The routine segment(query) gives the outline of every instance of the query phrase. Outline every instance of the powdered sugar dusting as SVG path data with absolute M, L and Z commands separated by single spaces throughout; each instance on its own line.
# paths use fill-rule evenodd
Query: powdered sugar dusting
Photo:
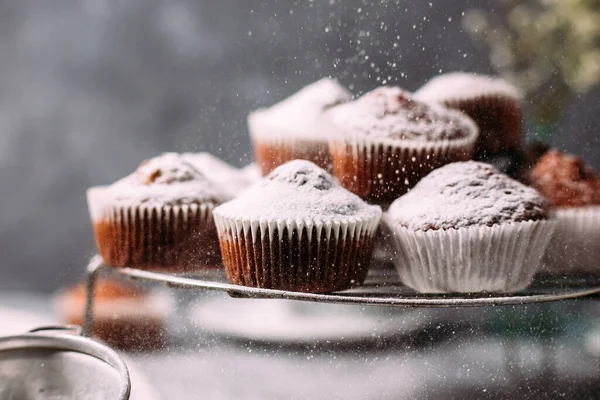
M 359 136 L 367 136 L 376 140 L 409 141 L 416 141 L 423 142 L 472 138 L 476 137 L 478 130 L 473 121 L 462 113 L 434 104 L 429 104 L 415 100 L 411 94 L 398 87 L 379 87 L 354 101 L 336 106 L 326 112 L 326 116 L 338 129 L 342 135 Z
M 262 180 L 245 191 L 237 198 L 214 209 L 215 215 L 252 221 L 310 221 L 331 222 L 343 220 L 359 220 L 379 218 L 381 211 L 380 207 L 369 205 L 358 197 L 335 183 L 333 177 L 325 171 L 309 161 L 301 160 L 294 160 L 282 165 L 274 170 Z
M 491 226 L 501 223 L 547 219 L 546 201 L 536 190 L 506 176 L 490 165 L 483 163 L 470 161 L 450 164 L 433 171 L 419 182 L 410 192 L 393 202 L 388 212 L 388 219 L 391 224 L 398 224 L 412 230 L 430 230 L 458 228 L 473 226 Z
M 302 139 L 323 141 L 323 133 L 317 129 L 317 122 L 323 111 L 330 107 L 350 100 L 353 95 L 331 78 L 324 78 L 305 87 L 291 96 L 270 108 L 258 110 L 250 114 L 249 119 L 250 130 L 253 136 L 264 138 L 285 139 L 290 135 Z
M 143 162 L 135 172 L 109 186 L 102 188 L 95 188 L 95 199 L 104 198 L 108 205 L 118 205 L 123 207 L 141 205 L 149 207 L 155 207 L 205 203 L 219 204 L 229 197 L 222 192 L 203 174 L 195 168 L 180 155 L 176 153 L 165 153 L 159 156 Z
M 184 160 L 193 166 L 218 187 L 232 198 L 236 196 L 254 181 L 250 175 L 243 169 L 239 169 L 208 153 L 204 152 L 198 153 L 183 153 L 182 156 Z
M 455 72 L 437 76 L 432 79 L 415 93 L 416 98 L 426 101 L 431 101 L 442 102 L 454 100 L 468 99 L 486 96 L 496 96 L 509 97 L 518 100 L 522 99 L 522 93 L 515 87 L 503 79 L 469 73 Z
M 263 178 L 260 169 L 255 162 L 249 164 L 242 168 L 242 170 L 245 175 L 251 184 L 256 182 Z

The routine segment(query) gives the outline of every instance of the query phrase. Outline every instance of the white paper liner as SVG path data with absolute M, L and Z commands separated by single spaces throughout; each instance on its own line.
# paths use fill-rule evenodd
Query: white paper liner
M 292 220 L 252 221 L 227 215 L 220 215 L 218 209 L 214 216 L 220 240 L 223 259 L 228 278 L 235 284 L 276 289 L 312 292 L 326 292 L 346 289 L 354 285 L 361 284 L 365 279 L 372 250 L 374 236 L 380 219 L 379 215 L 364 217 L 350 217 L 346 220 L 327 222 L 308 220 Z
M 385 140 L 371 141 L 364 137 L 338 135 L 329 141 L 334 173 L 344 187 L 363 198 L 384 201 L 392 201 L 409 190 L 422 178 L 434 169 L 449 163 L 471 160 L 473 149 L 477 134 L 462 139 L 437 141 L 433 142 L 421 141 L 401 141 Z
M 600 206 L 590 206 L 586 207 L 569 208 L 557 210 L 554 216 L 557 226 L 543 259 L 543 270 L 552 274 L 563 275 L 582 273 L 600 275 Z
M 527 221 L 523 222 L 499 224 L 491 227 L 479 226 L 445 230 L 415 231 L 385 223 L 392 233 L 392 239 L 395 252 L 393 260 L 402 282 L 417 291 L 428 293 L 477 292 L 512 292 L 520 290 L 528 286 L 541 263 L 541 259 L 550 239 L 555 225 L 555 221 Z
M 217 250 L 216 228 L 213 221 L 212 211 L 215 205 L 209 202 L 200 204 L 164 205 L 160 207 L 143 205 L 131 206 L 110 205 L 110 200 L 102 191 L 103 187 L 96 190 L 88 190 L 88 202 L 91 218 L 94 226 L 98 253 L 104 261 L 115 266 L 142 267 L 150 269 L 159 269 L 164 266 L 184 270 L 216 266 L 215 256 L 208 254 Z M 110 232 L 110 238 L 106 238 L 98 232 L 98 223 Z M 196 249 L 188 249 L 190 241 L 201 242 L 203 247 Z M 188 259 L 192 250 L 194 260 Z M 183 255 L 182 251 L 189 253 Z M 209 249 L 211 244 L 214 249 Z

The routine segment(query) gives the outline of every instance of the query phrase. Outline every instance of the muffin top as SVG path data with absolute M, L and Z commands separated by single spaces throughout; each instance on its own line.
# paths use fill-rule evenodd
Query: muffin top
M 531 171 L 529 177 L 530 183 L 547 198 L 552 207 L 578 207 L 592 205 L 600 205 L 600 178 L 594 170 L 580 159 L 572 155 L 554 150 L 550 150 L 541 157 Z
M 239 197 L 216 208 L 213 214 L 231 218 L 238 218 L 248 221 L 289 221 L 323 223 L 342 221 L 379 219 L 381 212 L 381 207 L 367 204 L 357 196 L 338 185 L 328 173 L 311 162 L 303 160 L 293 160 L 278 167 L 260 181 L 242 193 Z
M 411 94 L 397 87 L 390 87 L 384 86 L 370 91 L 354 101 L 336 106 L 326 112 L 327 119 L 336 126 L 338 131 L 345 136 L 365 136 L 375 140 L 396 142 L 401 141 L 428 142 L 446 140 L 475 139 L 478 133 L 478 129 L 470 118 L 460 112 L 448 109 L 432 103 L 427 103 L 416 100 Z
M 419 182 L 412 190 L 392 203 L 388 212 L 389 221 L 415 231 L 423 231 L 445 229 L 455 229 L 473 226 L 492 226 L 496 224 L 547 219 L 546 201 L 537 191 L 501 173 L 489 164 L 469 161 L 449 164 L 433 171 Z
M 186 161 L 184 157 L 176 153 L 165 153 L 161 155 L 142 162 L 135 172 L 107 187 L 93 188 L 89 191 L 101 191 L 113 205 L 118 204 L 122 206 L 138 206 L 142 205 L 150 207 L 172 206 L 207 203 L 219 204 L 229 197 L 222 192 L 203 174 Z
M 214 156 L 209 153 L 203 152 L 198 153 L 183 153 L 182 156 L 184 160 L 193 166 L 231 198 L 235 197 L 239 193 L 253 182 L 250 175 L 244 170 L 235 167 Z
M 416 98 L 426 101 L 444 102 L 454 100 L 468 99 L 491 96 L 511 98 L 517 100 L 521 100 L 522 96 L 521 92 L 515 87 L 503 79 L 488 76 L 459 72 L 454 72 L 437 76 L 433 78 L 418 90 L 415 94 Z
M 269 108 L 256 110 L 249 115 L 249 122 L 253 136 L 266 138 L 273 137 L 277 138 L 287 134 L 293 135 L 305 140 L 324 140 L 322 133 L 316 129 L 316 124 L 323 111 L 330 107 L 350 100 L 352 95 L 335 80 L 328 78 L 324 78 L 305 87 L 291 96 Z

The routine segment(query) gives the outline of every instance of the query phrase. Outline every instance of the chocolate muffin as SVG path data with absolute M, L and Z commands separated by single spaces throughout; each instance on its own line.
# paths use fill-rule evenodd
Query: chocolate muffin
M 600 177 L 593 169 L 575 156 L 555 150 L 551 150 L 544 155 L 533 168 L 529 176 L 530 184 L 543 194 L 549 201 L 554 213 L 557 224 L 555 233 L 544 258 L 544 265 L 546 270 L 555 274 L 589 273 L 600 274 L 600 268 L 597 259 L 600 254 Z
M 411 94 L 397 87 L 380 87 L 353 101 L 333 107 L 324 114 L 323 123 L 333 132 L 329 144 L 333 162 L 334 173 L 344 187 L 365 199 L 383 203 L 392 201 L 409 190 L 424 176 L 436 168 L 451 162 L 467 160 L 471 158 L 472 148 L 477 136 L 477 127 L 468 117 L 458 111 L 450 110 L 436 104 L 428 104 L 414 99 Z
M 474 158 L 478 160 L 489 160 L 500 155 L 510 154 L 521 150 L 522 142 L 522 114 L 521 107 L 522 95 L 518 89 L 503 79 L 475 74 L 455 72 L 441 75 L 432 79 L 415 93 L 415 97 L 421 100 L 440 103 L 448 107 L 462 111 L 474 120 L 478 127 L 480 133 L 475 145 Z
M 290 97 L 267 109 L 262 109 L 252 112 L 248 118 L 249 129 L 254 151 L 255 160 L 264 176 L 278 166 L 288 161 L 296 159 L 305 159 L 313 162 L 322 168 L 330 170 L 331 166 L 331 158 L 328 150 L 327 139 L 329 132 L 320 128 L 317 122 L 323 111 L 329 107 L 350 100 L 352 95 L 334 80 L 328 78 L 324 78 L 304 88 Z
M 373 240 L 381 215 L 381 207 L 369 205 L 356 196 L 337 185 L 328 173 L 309 161 L 295 160 L 278 167 L 263 179 L 234 200 L 215 208 L 214 213 L 220 240 L 221 250 L 228 278 L 233 284 L 264 288 L 309 292 L 328 292 L 342 290 L 362 284 L 366 276 L 373 245 Z
M 151 293 L 141 288 L 125 282 L 103 277 L 97 280 L 94 292 L 92 335 L 104 341 L 109 345 L 121 350 L 151 350 L 163 347 L 166 339 L 166 325 L 168 316 L 171 309 L 171 298 L 159 293 Z M 83 282 L 60 292 L 55 299 L 55 307 L 60 319 L 66 324 L 83 325 L 87 293 L 86 283 Z
M 421 292 L 508 292 L 522 289 L 530 283 L 537 269 L 553 229 L 553 222 L 549 221 L 546 200 L 534 189 L 526 186 L 499 172 L 488 164 L 472 161 L 450 164 L 434 171 L 424 178 L 407 194 L 394 201 L 384 217 L 385 224 L 391 233 L 395 249 L 394 262 L 403 283 Z
M 87 193 L 89 209 L 93 225 L 97 249 L 105 264 L 117 267 L 129 267 L 163 271 L 184 272 L 221 266 L 216 229 L 212 216 L 212 209 L 226 199 L 227 195 L 220 192 L 212 182 L 179 155 L 174 153 L 166 153 L 142 163 L 134 173 L 109 186 L 90 188 Z

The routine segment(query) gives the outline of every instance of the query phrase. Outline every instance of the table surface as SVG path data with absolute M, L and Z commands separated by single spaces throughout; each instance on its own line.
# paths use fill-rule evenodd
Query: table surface
M 518 397 L 535 398 L 600 398 L 600 302 L 591 299 L 541 305 L 471 309 L 453 315 L 451 310 L 429 310 L 418 316 L 428 322 L 410 334 L 384 335 L 375 327 L 367 340 L 347 340 L 342 337 L 325 341 L 254 341 L 210 330 L 188 318 L 189 300 L 208 301 L 177 291 L 177 307 L 172 318 L 169 344 L 163 351 L 148 353 L 130 353 L 125 355 L 127 362 L 154 388 L 156 397 L 166 399 L 198 398 L 217 399 L 372 399 L 478 398 L 507 399 Z M 0 292 L 0 304 L 5 309 L 17 310 L 31 317 L 27 323 L 41 325 L 55 321 L 50 296 L 16 292 Z M 412 318 L 404 311 L 368 307 L 357 309 L 356 322 L 361 323 L 361 313 L 370 318 Z M 13 334 L 27 326 L 16 322 L 20 318 L 3 318 L 1 334 Z M 320 305 L 324 313 L 331 305 Z M 247 325 L 249 318 L 241 319 Z

